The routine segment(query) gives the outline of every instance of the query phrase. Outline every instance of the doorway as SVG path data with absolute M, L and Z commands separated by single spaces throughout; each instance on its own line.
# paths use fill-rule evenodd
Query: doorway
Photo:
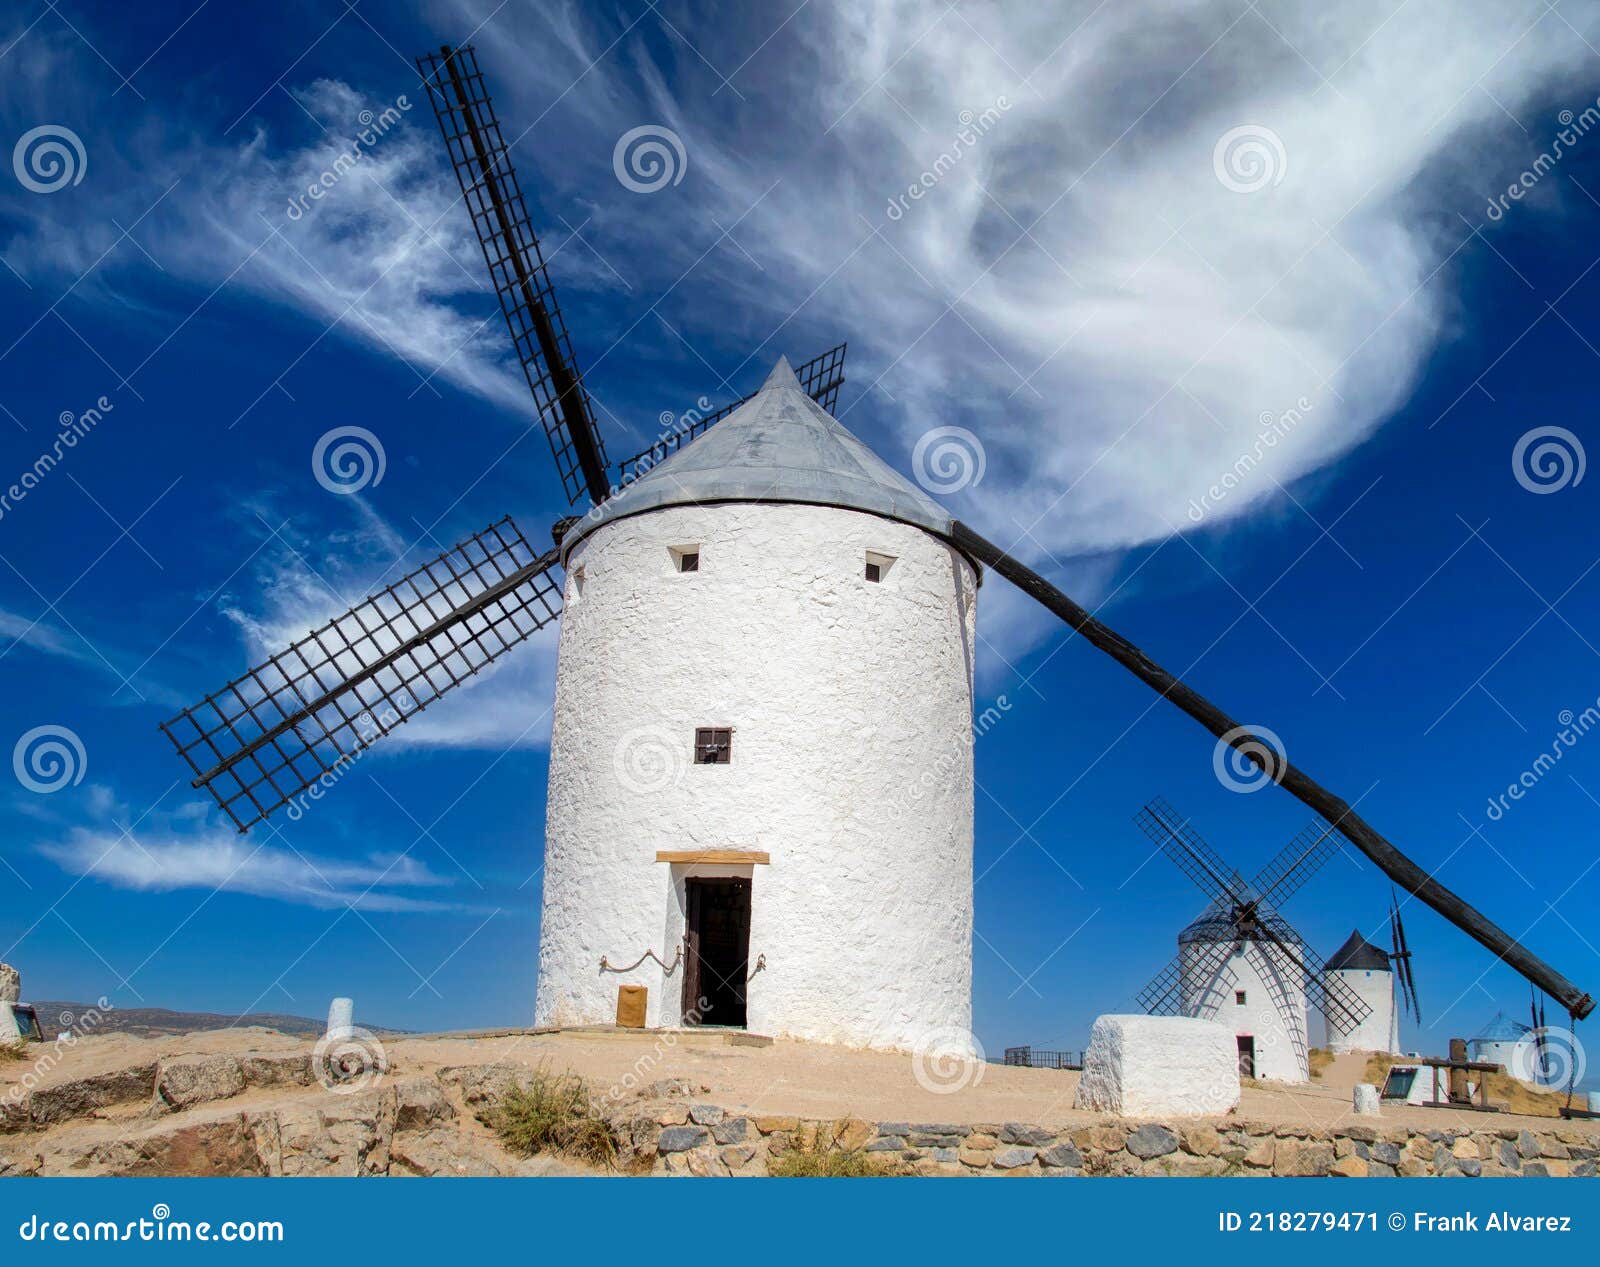
M 743 878 L 687 878 L 686 884 L 686 955 L 682 1009 L 683 1024 L 743 1028 L 747 1024 L 746 986 L 751 910 L 751 880 Z
M 1252 1036 L 1241 1035 L 1237 1036 L 1238 1070 L 1240 1078 L 1253 1078 L 1255 1074 L 1255 1058 L 1254 1041 Z

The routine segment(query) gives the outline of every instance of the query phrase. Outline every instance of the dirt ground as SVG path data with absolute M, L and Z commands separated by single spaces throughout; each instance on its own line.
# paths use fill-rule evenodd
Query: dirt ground
M 704 1089 L 703 1099 L 748 1115 L 793 1115 L 816 1119 L 855 1117 L 876 1121 L 977 1123 L 1020 1122 L 1056 1127 L 1093 1123 L 1097 1117 L 1071 1108 L 1079 1075 L 1072 1072 L 991 1065 L 973 1066 L 944 1080 L 959 1086 L 941 1093 L 921 1085 L 913 1057 L 781 1040 L 754 1046 L 748 1038 L 712 1031 L 673 1032 L 588 1030 L 383 1039 L 385 1051 L 394 1074 L 432 1073 L 443 1067 L 511 1062 L 575 1071 L 587 1080 L 596 1096 L 616 1087 L 619 1100 L 649 1083 L 678 1077 Z M 305 1049 L 306 1041 L 259 1029 L 234 1029 L 152 1039 L 114 1034 L 86 1038 L 66 1049 L 56 1067 L 35 1075 L 39 1086 L 177 1056 Z M 1234 1119 L 1278 1124 L 1330 1125 L 1350 1117 L 1351 1088 L 1365 1068 L 1365 1055 L 1336 1058 L 1318 1082 L 1296 1086 L 1246 1085 Z M 1553 1118 L 1384 1105 L 1383 1122 L 1426 1129 L 1549 1128 Z M 34 1059 L 0 1064 L 0 1093 L 35 1069 Z M 1600 1122 L 1570 1122 L 1563 1125 L 1600 1134 Z M 42 1056 L 53 1045 L 34 1046 Z

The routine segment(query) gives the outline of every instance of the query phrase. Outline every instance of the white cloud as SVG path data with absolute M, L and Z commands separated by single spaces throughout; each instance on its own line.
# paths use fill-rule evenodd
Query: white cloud
M 321 908 L 351 907 L 366 911 L 418 912 L 460 909 L 457 905 L 408 895 L 404 891 L 442 887 L 450 883 L 410 856 L 388 857 L 376 855 L 357 862 L 316 857 L 244 837 L 225 829 L 200 830 L 192 834 L 129 835 L 114 831 L 75 829 L 64 841 L 40 845 L 40 851 L 71 874 L 92 877 L 121 888 L 150 892 L 199 889 L 244 893 Z

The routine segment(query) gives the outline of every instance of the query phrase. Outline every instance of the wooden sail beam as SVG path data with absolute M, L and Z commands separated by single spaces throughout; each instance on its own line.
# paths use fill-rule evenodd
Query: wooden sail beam
M 1331 822 L 1397 884 L 1434 909 L 1567 1008 L 1579 1020 L 1593 1012 L 1594 999 L 1410 860 L 1343 801 L 1280 755 L 1269 770 L 1259 753 L 1268 745 L 1147 656 L 1140 649 L 1095 618 L 1047 580 L 957 520 L 950 537 L 955 545 L 1017 586 L 1162 695 L 1281 784 L 1290 793 Z

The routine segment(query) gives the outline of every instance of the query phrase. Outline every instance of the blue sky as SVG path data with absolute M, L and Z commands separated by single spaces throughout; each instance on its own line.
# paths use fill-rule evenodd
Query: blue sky
M 201 1009 L 321 1012 L 332 993 L 354 994 L 365 1019 L 411 1028 L 519 1023 L 531 1014 L 553 638 L 523 648 L 493 679 L 401 730 L 304 818 L 237 837 L 192 789 L 156 725 L 272 648 L 508 511 L 537 539 L 563 505 L 410 58 L 443 42 L 478 45 L 613 455 L 653 439 L 660 416 L 752 390 L 780 351 L 798 360 L 850 339 L 843 421 L 909 475 L 917 440 L 934 426 L 966 427 L 983 447 L 984 477 L 946 498 L 958 515 L 1028 559 L 1244 722 L 1274 729 L 1290 755 L 1414 857 L 1591 992 L 1600 981 L 1599 739 L 1583 735 L 1497 819 L 1488 808 L 1600 694 L 1600 574 L 1591 523 L 1600 480 L 1577 478 L 1600 360 L 1600 136 L 1587 135 L 1600 85 L 1600 20 L 1577 4 L 1354 4 L 1312 23 L 1289 6 L 961 6 L 316 5 L 252 16 L 215 4 L 121 5 L 19 5 L 0 32 L 0 120 L 8 147 L 45 124 L 77 137 L 76 183 L 28 166 L 21 150 L 0 184 L 0 434 L 8 478 L 32 467 L 69 414 L 101 421 L 0 518 L 0 658 L 8 746 L 41 725 L 70 729 L 84 753 L 59 791 L 0 788 L 8 908 L 0 939 L 33 995 Z M 1268 861 L 1309 816 L 1283 791 L 1231 792 L 1214 775 L 1210 737 L 992 578 L 981 597 L 980 693 L 1011 706 L 977 746 L 975 1025 L 983 1045 L 1080 1046 L 1096 1013 L 1122 1009 L 1167 960 L 1199 897 L 1130 822 L 1143 801 L 1162 793 L 1247 874 Z M 1415 902 L 1407 908 L 1427 1026 L 1405 1040 L 1432 1048 L 1528 1001 L 1523 981 Z M 1355 926 L 1382 940 L 1388 885 L 1354 853 L 1336 860 L 1285 911 L 1325 955 Z M 383 480 L 347 497 L 313 479 L 312 449 L 341 425 L 373 431 L 387 458 Z M 682 180 L 647 194 L 625 187 L 612 162 L 619 137 L 647 124 L 682 138 Z M 1513 464 L 1520 440 L 1561 427 L 1566 486 L 1532 492 Z M 386 107 L 397 117 L 322 198 L 291 217 L 291 201 Z M 1246 453 L 1258 458 L 1238 486 L 1207 496 Z

